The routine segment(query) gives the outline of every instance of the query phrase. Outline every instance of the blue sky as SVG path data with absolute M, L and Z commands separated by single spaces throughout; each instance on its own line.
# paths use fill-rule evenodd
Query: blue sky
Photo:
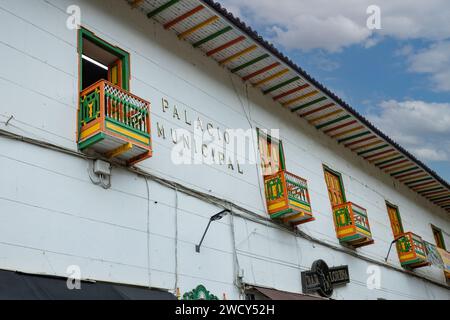
M 370 30 L 367 26 L 367 8 L 374 1 L 358 0 L 279 0 L 275 2 L 270 0 L 221 0 L 222 5 L 240 17 L 310 74 L 355 108 L 379 128 L 425 163 L 446 180 L 450 182 L 450 1 L 442 0 L 417 1 L 413 0 L 379 0 L 381 30 Z

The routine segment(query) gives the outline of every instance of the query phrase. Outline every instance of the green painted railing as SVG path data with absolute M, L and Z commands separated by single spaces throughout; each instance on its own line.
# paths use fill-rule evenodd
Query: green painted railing
M 418 255 L 426 256 L 426 252 L 424 243 L 421 237 L 413 233 L 409 232 L 407 233 L 406 233 L 401 237 L 397 240 L 397 247 L 398 251 L 402 253 L 406 253 L 415 251 Z
M 85 125 L 94 120 L 100 117 L 100 88 L 96 87 L 89 90 L 83 92 L 80 98 L 80 113 L 79 117 L 81 126 Z
M 150 137 L 150 104 L 146 101 L 134 95 L 123 89 L 112 84 L 105 80 L 101 80 L 87 88 L 80 94 L 79 123 L 80 128 L 101 117 L 112 122 L 144 136 Z
M 286 171 L 284 171 L 286 181 L 286 185 L 288 192 L 288 196 L 289 198 L 300 202 L 305 204 L 310 205 L 309 193 L 306 180 Z
M 370 228 L 366 209 L 363 208 L 351 202 L 347 202 L 347 203 L 340 205 L 335 206 L 333 209 L 337 226 L 339 228 L 350 226 L 354 224 L 358 227 L 370 233 Z M 352 212 L 353 216 L 349 213 Z
M 104 89 L 106 118 L 111 119 L 119 123 L 123 126 L 146 135 L 149 135 L 149 104 L 145 101 L 105 81 Z

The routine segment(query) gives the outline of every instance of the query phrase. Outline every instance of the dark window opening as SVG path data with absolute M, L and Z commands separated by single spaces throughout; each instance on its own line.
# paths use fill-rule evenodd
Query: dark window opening
M 82 78 L 82 90 L 86 89 L 86 88 L 100 80 L 108 80 L 108 67 L 105 68 L 98 65 L 98 63 L 94 63 L 89 57 L 83 56 L 82 63 L 82 71 L 83 69 Z
M 435 242 L 437 247 L 442 249 L 446 250 L 446 248 L 444 238 L 442 232 L 442 230 L 432 225 L 433 237 L 434 235 Z
M 263 176 L 267 176 L 275 174 L 281 171 L 286 169 L 284 153 L 282 141 L 279 140 L 267 134 L 265 130 L 257 129 L 258 137 L 258 146 L 260 154 L 262 170 L 263 170 Z
M 104 41 L 85 29 L 81 29 L 79 35 L 79 49 L 81 69 L 80 72 L 80 81 L 81 91 L 100 80 L 106 80 L 122 89 L 129 90 L 130 66 L 130 61 L 129 54 L 123 50 Z

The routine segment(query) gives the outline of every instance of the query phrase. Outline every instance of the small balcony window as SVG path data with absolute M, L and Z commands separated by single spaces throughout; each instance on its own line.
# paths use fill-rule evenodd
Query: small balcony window
M 442 230 L 433 225 L 431 226 L 436 245 L 439 248 L 446 250 L 446 247 L 443 235 Z
M 372 244 L 374 243 L 371 232 L 367 211 L 362 207 L 354 203 L 347 201 L 345 194 L 341 175 L 325 166 L 325 180 L 327 185 L 329 197 L 333 213 L 333 219 L 337 236 L 340 242 L 350 246 L 356 248 Z
M 307 181 L 304 179 L 291 173 L 286 170 L 284 152 L 282 142 L 268 135 L 262 131 L 258 129 L 258 143 L 261 159 L 261 165 L 263 173 L 267 208 L 269 216 L 273 219 L 277 219 L 289 225 L 294 226 L 315 220 L 312 213 L 308 188 Z
M 150 103 L 139 97 L 130 93 L 129 88 L 130 71 L 129 54 L 123 50 L 104 41 L 85 29 L 81 29 L 79 33 L 80 79 L 80 96 L 78 114 L 78 145 L 80 150 L 87 153 L 99 154 L 108 158 L 113 158 L 128 165 L 133 165 L 152 156 L 152 146 L 150 124 Z
M 398 207 L 386 201 L 387 210 L 393 234 L 393 235 L 396 240 L 396 247 L 401 266 L 408 269 L 413 269 L 429 265 L 427 259 L 427 255 L 424 243 L 421 237 L 411 232 L 404 232 L 402 221 L 399 209 Z

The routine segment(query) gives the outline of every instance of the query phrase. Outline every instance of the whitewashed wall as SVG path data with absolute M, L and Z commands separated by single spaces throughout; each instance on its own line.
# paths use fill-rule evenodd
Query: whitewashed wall
M 255 165 L 243 165 L 244 175 L 223 166 L 175 166 L 170 161 L 171 147 L 170 128 L 193 129 L 162 110 L 161 99 L 166 98 L 183 112 L 186 108 L 190 118 L 198 117 L 221 128 L 249 128 L 251 122 L 254 127 L 280 128 L 288 170 L 307 179 L 316 221 L 300 227 L 302 231 L 331 244 L 338 245 L 321 164 L 327 165 L 343 174 L 347 199 L 367 208 L 375 244 L 357 250 L 361 254 L 383 262 L 392 237 L 385 205 L 385 199 L 399 206 L 405 230 L 414 232 L 434 243 L 430 223 L 442 228 L 448 245 L 449 218 L 442 210 L 430 204 L 322 134 L 254 89 L 249 88 L 249 100 L 245 96 L 242 82 L 184 42 L 120 0 L 107 1 L 53 0 L 0 0 L 0 60 L 9 62 L 0 67 L 0 128 L 76 150 L 76 124 L 78 64 L 76 32 L 66 29 L 66 8 L 73 3 L 82 8 L 82 24 L 102 38 L 130 52 L 132 65 L 131 92 L 153 103 L 152 118 L 155 155 L 140 165 L 144 170 L 173 180 L 195 189 L 229 200 L 265 216 L 260 175 Z M 448 290 L 388 268 L 382 268 L 382 290 L 367 290 L 366 285 L 368 262 L 292 236 L 288 233 L 239 218 L 234 219 L 235 243 L 229 217 L 213 224 L 199 255 L 194 249 L 209 219 L 219 208 L 149 181 L 150 199 L 145 180 L 122 169 L 114 168 L 111 189 L 106 191 L 93 185 L 87 174 L 88 163 L 81 159 L 6 139 L 0 137 L 0 268 L 64 276 L 68 265 L 80 265 L 84 278 L 156 287 L 173 290 L 178 286 L 183 294 L 201 283 L 219 297 L 238 298 L 238 289 L 233 285 L 234 273 L 233 251 L 236 246 L 239 267 L 243 269 L 245 282 L 301 293 L 300 271 L 309 269 L 315 259 L 324 259 L 330 265 L 349 264 L 351 284 L 335 290 L 334 299 L 416 299 L 450 299 Z M 428 267 L 414 271 L 444 283 L 443 271 Z M 163 139 L 156 135 L 157 122 L 165 126 L 167 138 Z M 395 249 L 391 252 L 389 263 L 399 267 Z M 176 216 L 178 216 L 178 245 L 175 239 Z M 5 123 L 12 114 L 14 119 L 6 128 Z

